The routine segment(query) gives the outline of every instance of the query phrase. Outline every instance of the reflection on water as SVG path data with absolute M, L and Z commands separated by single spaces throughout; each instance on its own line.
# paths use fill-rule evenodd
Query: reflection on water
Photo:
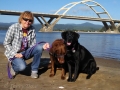
M 120 34 L 81 34 L 81 39 L 80 37 L 79 42 L 81 42 L 81 44 L 85 46 L 89 51 L 90 49 L 90 51 L 93 55 L 97 57 L 110 58 L 116 59 L 120 60 L 120 45 L 119 47 L 120 43 Z
M 78 33 L 80 34 L 79 43 L 84 46 L 91 52 L 94 57 L 110 58 L 120 60 L 120 34 L 100 34 L 84 33 Z M 51 44 L 55 39 L 61 38 L 61 33 L 59 32 L 38 32 L 37 35 L 37 42 L 43 41 L 48 42 Z M 3 42 L 5 35 L 5 31 L 0 31 L 0 43 L 4 43 Z

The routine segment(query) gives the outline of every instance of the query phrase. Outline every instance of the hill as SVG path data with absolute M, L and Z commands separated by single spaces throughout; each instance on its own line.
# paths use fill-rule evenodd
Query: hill
M 100 25 L 96 25 L 91 23 L 85 22 L 87 23 L 77 24 L 56 24 L 54 28 L 54 30 L 60 29 L 65 30 L 65 29 L 76 30 L 95 30 L 93 31 L 99 30 L 104 26 Z
M 56 24 L 53 29 L 54 31 L 59 30 L 69 30 L 67 29 L 72 30 L 80 30 L 89 31 L 87 30 L 92 31 L 96 31 L 100 30 L 103 26 L 104 25 L 99 25 L 86 22 L 87 23 L 77 24 Z M 9 26 L 13 24 L 15 22 L 8 23 L 4 23 L 0 22 L 0 30 L 7 30 Z M 40 25 L 42 24 L 33 24 L 33 25 L 36 29 L 38 32 L 40 30 L 42 26 Z

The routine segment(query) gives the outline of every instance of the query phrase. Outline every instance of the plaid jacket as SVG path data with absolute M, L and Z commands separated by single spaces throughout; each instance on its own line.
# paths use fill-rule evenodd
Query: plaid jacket
M 9 59 L 14 57 L 17 52 L 21 49 L 21 45 L 23 36 L 23 33 L 21 25 L 18 23 L 14 23 L 16 24 L 11 25 L 8 30 L 6 34 L 5 39 L 3 43 L 3 44 L 5 48 L 5 54 L 4 52 L 5 55 L 8 59 L 9 61 Z M 35 30 L 33 26 L 31 26 L 28 31 L 27 39 L 28 41 L 28 48 L 34 46 L 36 43 L 36 35 Z

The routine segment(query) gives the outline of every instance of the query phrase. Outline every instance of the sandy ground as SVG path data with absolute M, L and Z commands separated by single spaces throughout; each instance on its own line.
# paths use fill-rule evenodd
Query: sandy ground
M 106 59 L 100 58 L 95 58 L 96 61 L 98 66 L 100 67 L 99 71 L 96 72 L 90 79 L 86 79 L 87 74 L 80 74 L 76 82 L 67 82 L 67 79 L 68 74 L 67 72 L 66 79 L 66 80 L 61 80 L 60 76 L 61 74 L 61 70 L 57 70 L 57 72 L 55 76 L 51 78 L 49 76 L 50 69 L 45 68 L 47 67 L 42 68 L 44 67 L 42 66 L 46 66 L 45 62 L 49 62 L 49 57 L 48 52 L 43 52 L 41 63 L 41 66 L 39 70 L 39 78 L 37 79 L 32 79 L 30 76 L 30 65 L 32 61 L 32 59 L 26 61 L 28 65 L 27 69 L 23 72 L 22 72 L 15 77 L 14 79 L 10 80 L 7 75 L 7 58 L 3 55 L 4 49 L 2 45 L 0 47 L 0 82 L 0 90 L 120 90 L 120 63 L 119 61 Z

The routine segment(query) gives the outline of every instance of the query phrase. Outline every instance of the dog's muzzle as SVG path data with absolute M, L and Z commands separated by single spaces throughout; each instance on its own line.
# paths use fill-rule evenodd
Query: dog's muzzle
M 64 58 L 65 54 L 63 55 L 57 55 L 55 56 L 60 64 L 63 64 L 65 62 Z

